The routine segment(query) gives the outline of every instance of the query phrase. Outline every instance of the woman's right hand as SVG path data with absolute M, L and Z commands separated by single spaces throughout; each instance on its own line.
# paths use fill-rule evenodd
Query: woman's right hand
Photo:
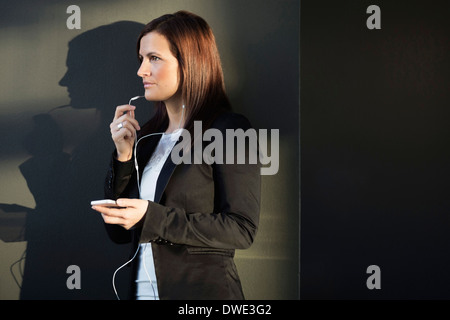
M 136 106 L 128 105 L 122 105 L 117 107 L 115 113 L 113 121 L 110 125 L 111 135 L 117 150 L 117 160 L 124 162 L 130 160 L 133 154 L 133 146 L 135 141 L 136 131 L 141 129 L 140 128 L 139 124 L 135 117 L 134 111 Z

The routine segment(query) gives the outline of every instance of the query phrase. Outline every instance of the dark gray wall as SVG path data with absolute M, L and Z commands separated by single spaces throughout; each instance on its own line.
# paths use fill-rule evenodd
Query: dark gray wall
M 448 183 L 450 176 L 449 75 L 449 42 L 448 2 L 441 1 L 301 1 L 301 190 L 302 194 L 301 217 L 301 299 L 450 299 L 450 257 L 449 208 Z M 381 30 L 369 30 L 366 26 L 366 9 L 373 3 L 381 8 Z M 381 271 L 381 289 L 369 290 L 365 283 L 370 275 L 365 272 L 370 265 L 378 265 Z
M 111 280 L 114 270 L 130 258 L 129 246 L 111 244 L 104 230 L 101 218 L 90 209 L 89 201 L 103 197 L 103 178 L 112 148 L 109 126 L 116 105 L 123 104 L 143 90 L 136 74 L 138 66 L 135 56 L 135 40 L 143 25 L 155 17 L 182 9 L 190 10 L 204 17 L 214 30 L 222 57 L 228 91 L 236 112 L 245 113 L 256 129 L 280 129 L 280 168 L 277 175 L 263 177 L 263 195 L 260 230 L 251 249 L 237 252 L 236 259 L 246 296 L 250 299 L 296 299 L 299 295 L 299 75 L 299 1 L 148 1 L 76 1 L 81 10 L 81 30 L 68 30 L 66 26 L 68 1 L 19 1 L 1 3 L 0 22 L 2 72 L 0 76 L 0 142 L 2 149 L 0 156 L 0 249 L 2 257 L 0 264 L 0 299 L 30 298 L 51 299 L 114 299 Z M 67 267 L 73 264 L 81 267 L 81 290 L 67 290 Z M 138 118 L 142 122 L 151 115 L 151 104 L 138 102 Z M 128 267 L 117 276 L 119 292 L 126 295 Z

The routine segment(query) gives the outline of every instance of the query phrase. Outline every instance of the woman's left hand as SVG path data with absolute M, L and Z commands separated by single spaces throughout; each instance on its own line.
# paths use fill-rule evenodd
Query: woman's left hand
M 148 201 L 140 199 L 127 199 L 123 198 L 116 201 L 121 208 L 115 208 L 99 206 L 92 206 L 92 210 L 93 209 L 101 213 L 103 219 L 105 223 L 110 224 L 115 224 L 121 226 L 127 230 L 131 229 L 135 226 L 141 221 L 145 214 L 147 210 L 148 206 Z

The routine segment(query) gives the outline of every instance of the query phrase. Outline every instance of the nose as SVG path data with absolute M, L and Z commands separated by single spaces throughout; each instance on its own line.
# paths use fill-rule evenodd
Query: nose
M 68 86 L 68 80 L 69 76 L 68 78 L 69 71 L 67 71 L 64 75 L 59 81 L 58 84 L 63 87 L 66 86 Z
M 141 64 L 139 70 L 138 68 L 137 74 L 138 76 L 143 78 L 149 76 L 150 76 L 151 72 L 150 67 L 150 63 L 144 59 Z

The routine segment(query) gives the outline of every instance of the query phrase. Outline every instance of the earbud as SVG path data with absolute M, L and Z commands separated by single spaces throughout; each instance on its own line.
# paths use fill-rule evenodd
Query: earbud
M 130 99 L 128 104 L 130 105 L 132 101 L 136 100 L 145 96 L 136 96 Z
M 136 171 L 137 179 L 137 184 L 139 192 L 139 196 L 141 194 L 140 185 L 139 172 L 139 168 L 137 160 L 137 146 L 140 141 L 145 138 L 155 135 L 163 135 L 165 132 L 157 132 L 159 133 L 154 133 L 144 136 L 137 140 L 137 135 L 135 135 L 134 154 L 134 159 Z M 118 300 L 120 300 L 117 290 L 115 286 L 115 277 L 117 272 L 122 268 L 134 260 L 137 255 L 140 248 L 139 244 L 138 247 L 133 257 L 127 262 L 121 266 L 117 269 L 115 271 L 113 275 L 112 282 L 114 291 Z M 151 278 L 148 273 L 146 266 L 145 260 L 143 260 L 144 269 L 147 276 L 150 284 L 151 284 L 154 295 L 156 295 Z M 179 128 L 181 128 L 181 123 L 184 116 L 185 105 L 183 103 L 182 108 L 182 114 L 179 125 Z M 145 96 L 135 96 L 128 101 L 130 105 L 132 101 L 141 98 Z M 144 254 L 147 247 L 146 245 L 144 248 Z M 145 256 L 142 257 L 145 259 Z

